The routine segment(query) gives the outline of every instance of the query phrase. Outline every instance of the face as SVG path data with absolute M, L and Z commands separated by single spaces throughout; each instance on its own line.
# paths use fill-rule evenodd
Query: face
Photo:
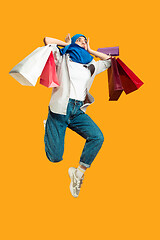
M 87 50 L 87 40 L 82 36 L 78 38 L 75 42 L 77 44 L 82 47 L 86 50 Z

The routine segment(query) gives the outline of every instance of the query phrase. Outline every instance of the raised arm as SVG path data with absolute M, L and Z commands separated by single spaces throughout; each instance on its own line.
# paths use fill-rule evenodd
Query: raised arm
M 43 40 L 43 41 L 45 45 L 52 44 L 56 44 L 62 46 L 66 46 L 70 44 L 63 41 L 53 38 L 47 37 L 46 36 Z
M 88 52 L 96 57 L 100 58 L 101 60 L 105 60 L 111 58 L 111 56 L 97 51 L 92 50 L 89 45 L 89 39 L 88 37 L 87 47 L 88 49 L 87 50 Z

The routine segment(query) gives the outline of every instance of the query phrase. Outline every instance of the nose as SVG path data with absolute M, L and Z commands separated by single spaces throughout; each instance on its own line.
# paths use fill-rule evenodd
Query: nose
M 84 39 L 82 42 L 82 43 L 85 47 L 86 42 Z

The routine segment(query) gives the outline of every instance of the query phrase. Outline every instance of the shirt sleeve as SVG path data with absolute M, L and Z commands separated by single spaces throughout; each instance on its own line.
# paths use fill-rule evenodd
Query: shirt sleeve
M 96 68 L 96 75 L 104 71 L 111 66 L 111 59 L 106 60 L 108 59 L 104 60 L 100 60 L 96 62 L 97 67 Z

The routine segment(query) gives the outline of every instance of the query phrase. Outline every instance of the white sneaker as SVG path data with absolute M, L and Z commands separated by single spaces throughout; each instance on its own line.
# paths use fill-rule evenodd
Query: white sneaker
M 82 182 L 83 178 L 84 180 L 84 175 L 82 178 L 78 178 L 76 175 L 76 171 L 77 169 L 73 167 L 72 167 L 70 168 L 69 168 L 68 172 L 71 179 L 70 188 L 71 193 L 75 198 L 78 197 L 80 190 Z

